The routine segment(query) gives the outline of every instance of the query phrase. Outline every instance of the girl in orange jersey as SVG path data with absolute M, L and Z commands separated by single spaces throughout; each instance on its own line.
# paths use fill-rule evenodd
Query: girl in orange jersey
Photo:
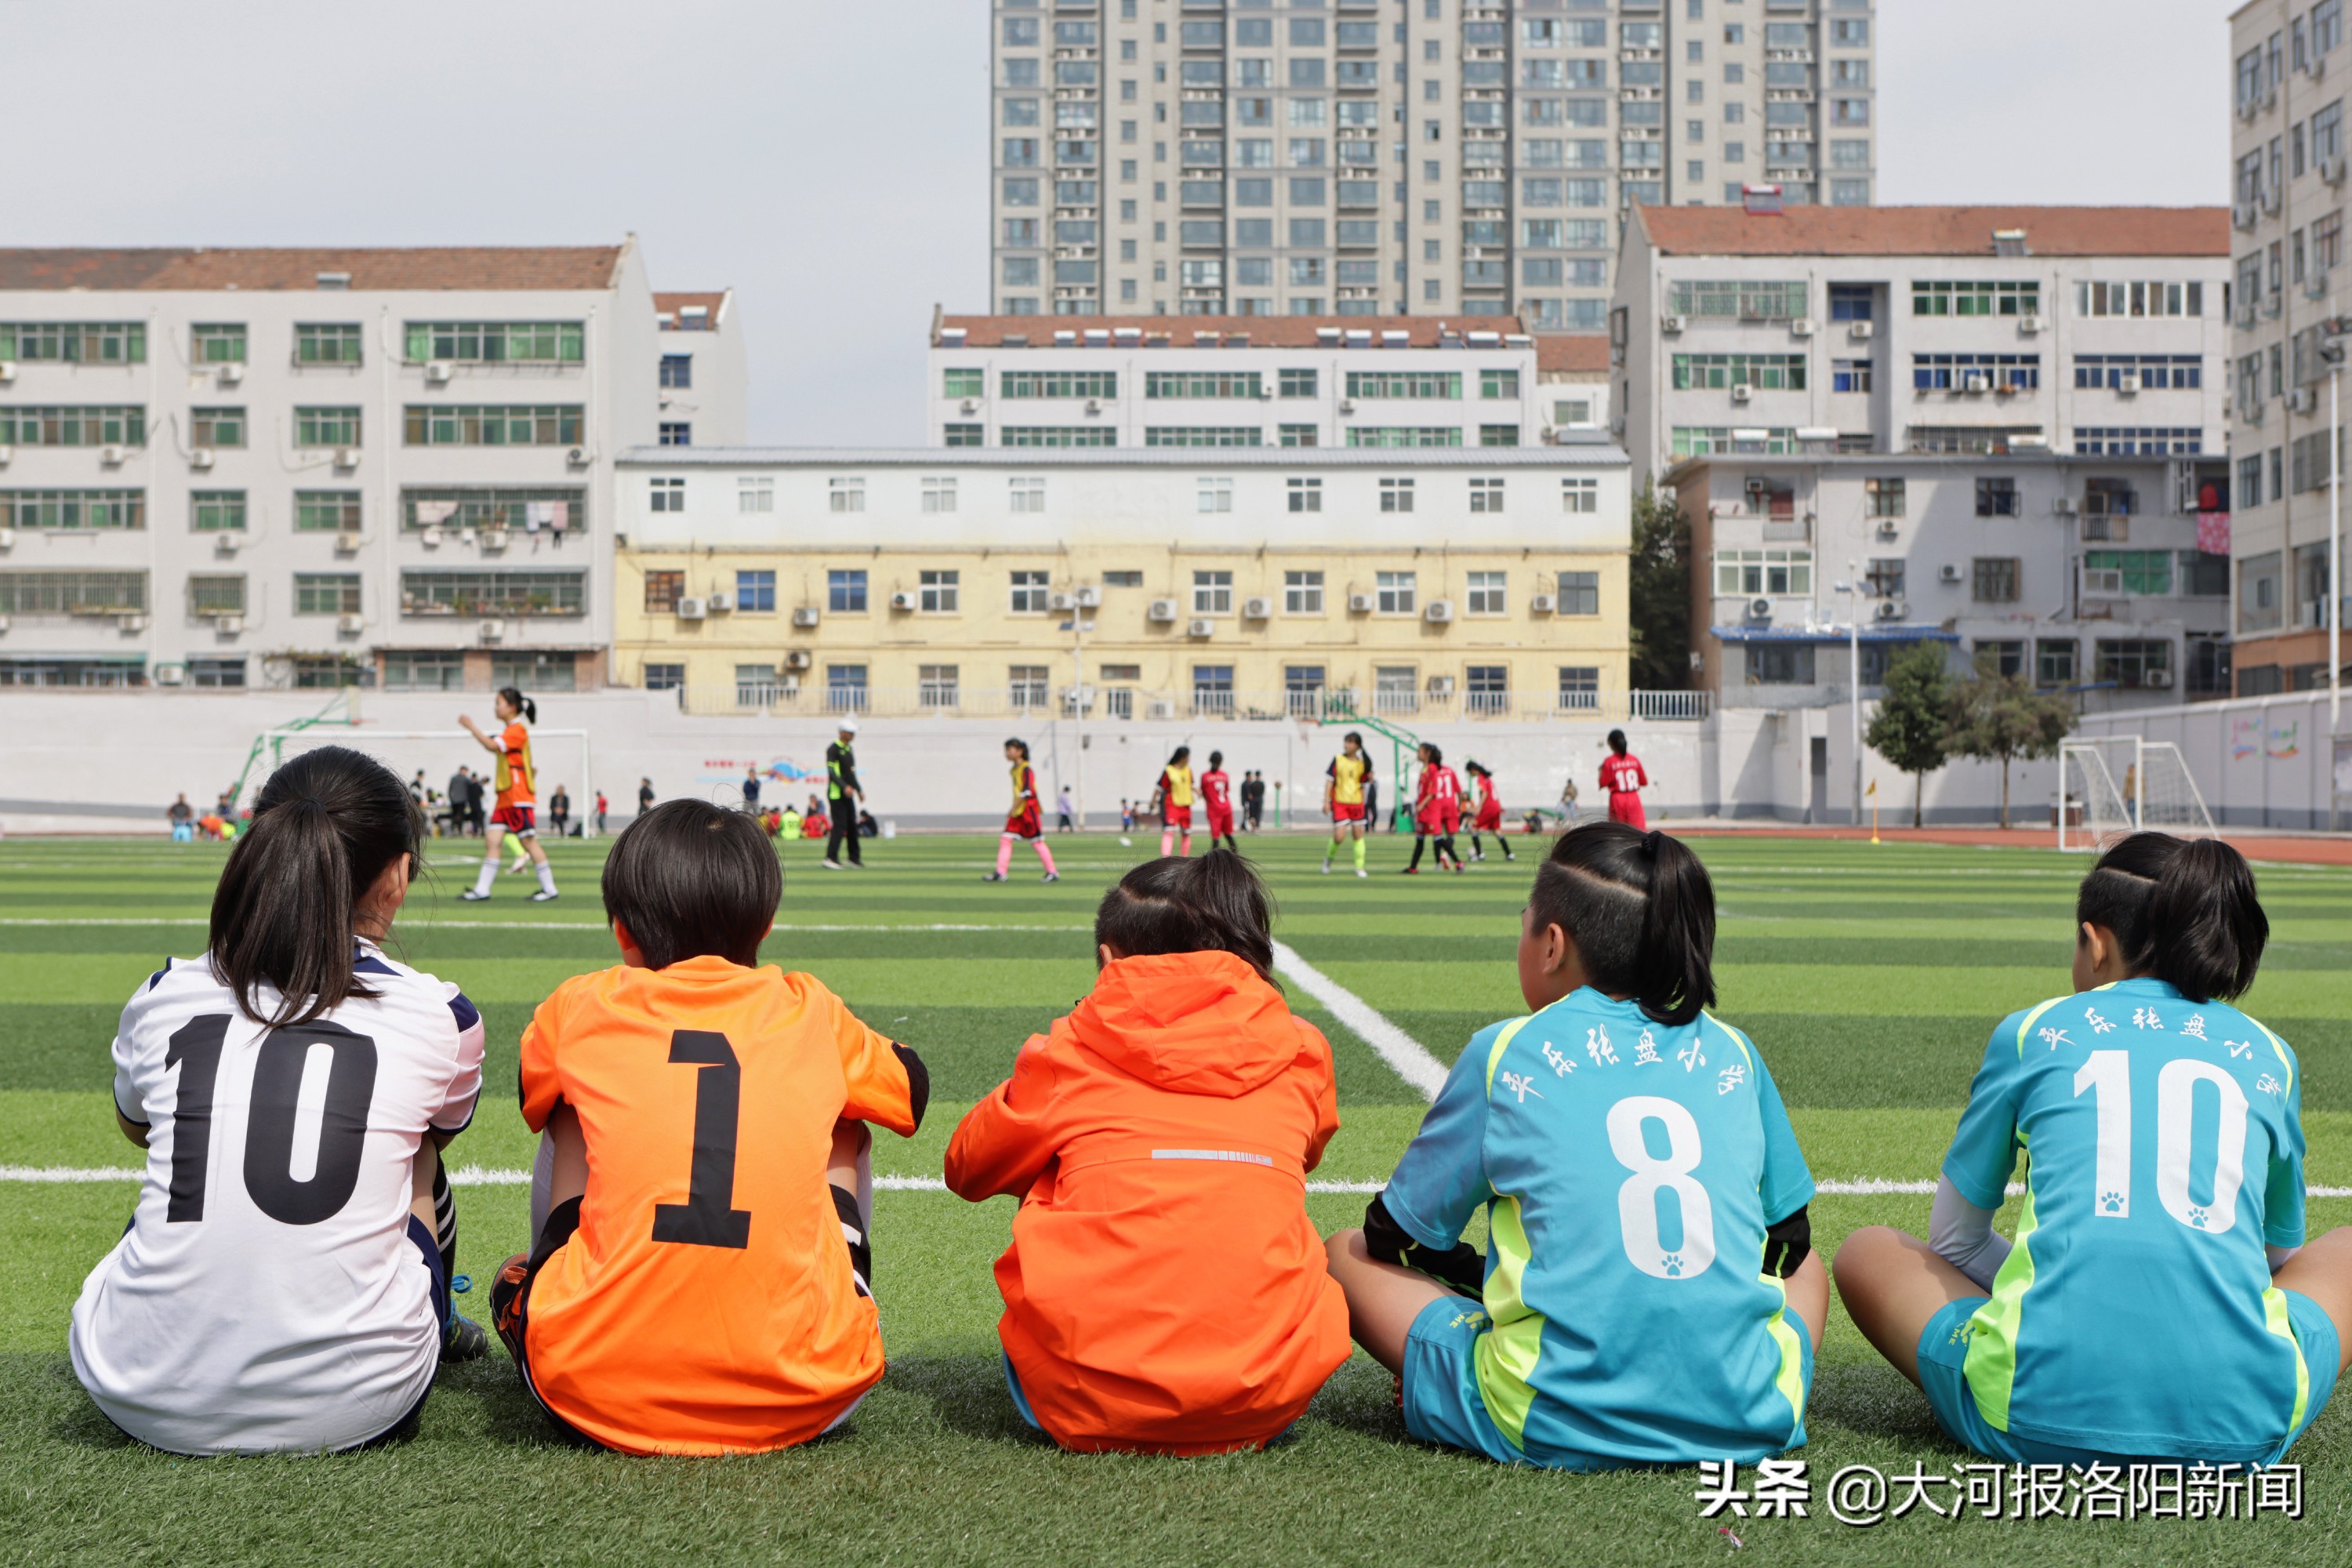
M 1004 742 L 1004 755 L 1011 765 L 1012 804 L 1000 840 L 996 869 L 982 879 L 999 883 L 1009 880 L 1009 868 L 1016 839 L 1031 843 L 1045 868 L 1042 880 L 1050 884 L 1059 880 L 1052 854 L 1043 834 L 1042 809 L 1027 743 L 1016 737 Z
M 1009 1386 L 1020 1415 L 1070 1450 L 1202 1454 L 1257 1447 L 1286 1430 L 1349 1352 L 1348 1316 L 1304 1202 L 1304 1183 L 1339 1124 L 1331 1048 L 1314 1026 L 1292 1016 L 1272 978 L 1269 900 L 1246 860 L 1214 849 L 1198 859 L 1162 858 L 1134 868 L 1100 903 L 1094 930 L 1100 973 L 1091 994 L 1021 1050 L 1013 1075 L 962 1120 L 946 1157 L 947 1184 L 970 1202 L 1017 1194 L 1012 1243 L 995 1268 L 1005 1307 L 999 1327 Z
M 459 895 L 466 902 L 488 900 L 500 864 L 504 835 L 512 831 L 529 851 L 540 885 L 530 901 L 548 902 L 559 897 L 551 865 L 537 837 L 535 780 L 527 721 L 536 722 L 535 703 L 512 686 L 501 689 L 494 699 L 494 713 L 504 728 L 495 739 L 479 729 L 468 714 L 458 721 L 485 750 L 498 757 L 495 773 L 496 809 L 485 834 L 484 858 L 475 887 Z

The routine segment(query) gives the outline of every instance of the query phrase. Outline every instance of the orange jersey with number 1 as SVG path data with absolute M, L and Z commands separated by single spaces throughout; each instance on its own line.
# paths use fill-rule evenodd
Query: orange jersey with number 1
M 533 1388 L 551 1410 L 587 1436 L 623 1451 L 707 1454 L 772 1449 L 818 1436 L 882 1376 L 884 1361 L 875 1301 L 858 1293 L 825 1173 L 835 1124 L 846 1116 L 911 1136 L 921 1114 L 910 1055 L 867 1027 L 814 977 L 704 955 L 657 971 L 620 966 L 570 979 L 540 1006 L 522 1037 L 520 1074 L 524 1120 L 541 1130 L 560 1100 L 579 1115 L 590 1170 L 578 1229 L 539 1270 L 529 1294 L 525 1341 Z
M 496 806 L 533 805 L 536 800 L 535 779 L 530 742 L 530 731 L 519 721 L 509 724 L 499 736 L 499 748 L 495 770 Z

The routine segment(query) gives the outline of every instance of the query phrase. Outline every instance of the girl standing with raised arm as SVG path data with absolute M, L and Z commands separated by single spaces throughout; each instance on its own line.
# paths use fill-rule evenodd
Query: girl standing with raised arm
M 460 723 L 484 749 L 496 755 L 496 809 L 485 832 L 484 860 L 475 886 L 459 895 L 464 901 L 488 901 L 500 865 L 503 837 L 511 831 L 528 850 L 539 881 L 539 890 L 530 895 L 531 902 L 551 901 L 559 896 L 550 863 L 537 837 L 535 779 L 527 721 L 536 722 L 536 704 L 513 686 L 501 689 L 494 699 L 494 713 L 504 727 L 495 739 L 482 731 L 469 716 L 461 716 Z

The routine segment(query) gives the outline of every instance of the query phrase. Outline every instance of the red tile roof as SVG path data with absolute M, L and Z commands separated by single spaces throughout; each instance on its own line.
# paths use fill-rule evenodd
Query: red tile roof
M 622 246 L 567 247 L 361 248 L 0 248 L 0 289 L 176 290 L 194 291 L 220 289 L 315 291 L 320 273 L 346 273 L 353 290 L 601 290 L 613 286 Z
M 1610 368 L 1610 345 L 1606 333 L 1538 333 L 1536 340 L 1538 373 L 1591 374 L 1605 378 Z
M 1080 333 L 1079 347 L 1086 331 L 1135 331 L 1155 346 L 1193 347 L 1196 332 L 1246 337 L 1250 347 L 1313 347 L 1318 345 L 1318 329 L 1371 332 L 1377 342 L 1383 332 L 1405 331 L 1411 347 L 1438 347 L 1441 327 L 1456 335 L 1473 331 L 1523 335 L 1528 330 L 1517 317 L 1322 316 L 975 316 L 937 317 L 934 343 L 939 331 L 963 329 L 965 347 L 1003 347 L 1007 337 L 1025 337 L 1028 347 L 1054 347 L 1055 331 Z
M 1994 255 L 1994 230 L 2023 230 L 2029 253 L 2052 257 L 2227 257 L 2231 252 L 2229 211 L 2222 207 L 1895 206 L 1866 207 L 1798 205 L 1777 215 L 1750 215 L 1738 206 L 1651 206 L 1639 209 L 1639 219 L 1655 248 L 1667 255 L 1982 256 Z
M 656 292 L 653 297 L 657 315 L 669 318 L 662 322 L 663 330 L 679 330 L 683 310 L 688 306 L 703 307 L 705 327 L 698 330 L 718 330 L 729 295 L 729 290 L 699 292 Z

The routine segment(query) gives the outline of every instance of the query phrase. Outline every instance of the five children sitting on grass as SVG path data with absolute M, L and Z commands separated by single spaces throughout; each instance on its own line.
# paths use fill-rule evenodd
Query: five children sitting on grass
M 1538 871 L 1517 953 L 1526 1014 L 1475 1035 L 1361 1228 L 1320 1238 L 1304 1186 L 1339 1122 L 1330 1047 L 1274 981 L 1270 901 L 1249 865 L 1229 851 L 1136 867 L 1097 912 L 1097 984 L 962 1121 L 947 1152 L 947 1184 L 968 1200 L 1020 1199 L 997 1275 L 1006 1391 L 1018 1415 L 1066 1448 L 1194 1455 L 1262 1447 L 1289 1430 L 1356 1342 L 1395 1375 L 1407 1433 L 1499 1461 L 1582 1470 L 1769 1456 L 1799 1446 L 1832 1284 L 1810 1237 L 1811 1176 L 1758 1046 L 1713 1016 L 1714 894 L 1696 857 L 1662 834 L 1600 822 L 1564 834 Z M 2352 1342 L 2352 1228 L 2305 1244 L 2300 1069 L 2286 1044 L 2228 1003 L 2252 984 L 2267 931 L 2248 867 L 2229 847 L 2137 834 L 2102 858 L 2077 899 L 2074 994 L 2011 1016 L 1995 1032 L 1945 1169 L 1927 1241 L 1874 1226 L 1847 1237 L 1834 1272 L 1855 1326 L 1916 1384 L 1953 1440 L 2010 1462 L 2277 1461 L 2325 1405 Z M 221 879 L 205 960 L 168 963 L 127 1005 L 114 1047 L 118 1120 L 149 1161 L 132 1223 L 86 1282 L 68 1336 L 76 1372 L 101 1410 L 133 1438 L 192 1455 L 357 1448 L 415 1430 L 438 1362 L 481 1354 L 483 1331 L 449 1310 L 456 1215 L 438 1151 L 471 1121 L 484 1048 L 479 1015 L 455 988 L 385 958 L 380 946 L 406 892 L 423 826 L 399 781 L 359 752 L 322 747 L 272 777 Z M 521 1111 L 542 1139 L 530 1196 L 534 1247 L 496 1271 L 491 1313 L 529 1392 L 563 1433 L 631 1454 L 778 1449 L 837 1428 L 885 1373 L 873 1281 L 871 1123 L 911 1137 L 929 1095 L 920 1058 L 865 1026 L 819 981 L 756 963 L 782 893 L 774 852 L 749 816 L 678 800 L 634 822 L 612 848 L 603 890 L 622 963 L 568 981 L 540 1006 L 521 1041 Z M 1990 1228 L 2026 1148 L 2025 1201 L 2013 1242 Z M 1486 1252 L 1461 1238 L 1483 1210 Z

